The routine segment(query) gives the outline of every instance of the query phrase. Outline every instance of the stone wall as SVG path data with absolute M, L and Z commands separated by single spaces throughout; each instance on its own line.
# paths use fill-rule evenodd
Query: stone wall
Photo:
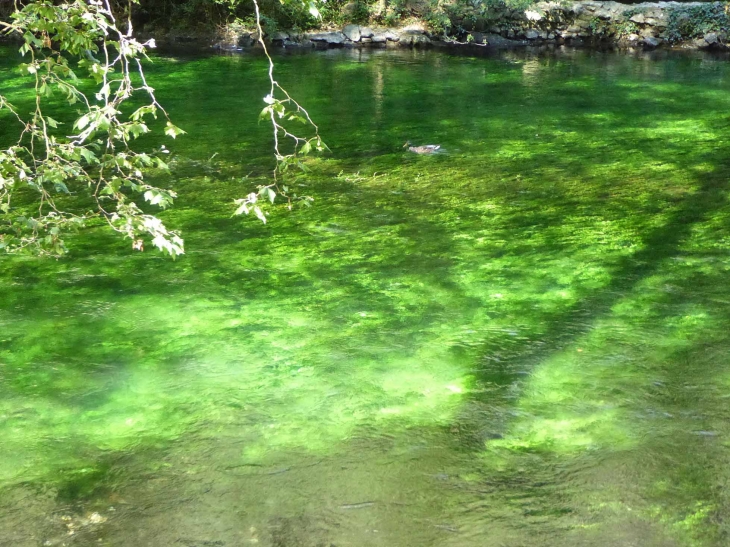
M 419 47 L 431 45 L 469 45 L 487 47 L 508 47 L 546 43 L 582 45 L 654 48 L 660 46 L 703 48 L 726 48 L 730 37 L 730 22 L 726 3 L 670 2 L 626 4 L 610 1 L 582 1 L 578 2 L 540 2 L 525 10 L 495 8 L 486 19 L 479 21 L 453 21 L 449 35 L 437 35 L 420 24 L 402 28 L 373 28 L 349 24 L 340 30 L 300 33 L 278 31 L 264 38 L 275 45 L 287 47 Z M 247 32 L 238 32 L 228 36 L 217 45 L 224 49 L 235 49 L 255 45 L 256 36 Z
M 401 47 L 426 46 L 438 42 L 438 38 L 431 33 L 422 25 L 413 25 L 401 28 L 372 28 L 365 26 L 350 24 L 339 30 L 326 30 L 309 32 L 277 31 L 264 37 L 266 41 L 276 46 L 293 47 L 311 47 L 315 48 L 367 46 L 378 47 Z M 255 32 L 240 31 L 227 34 L 216 46 L 222 49 L 233 50 L 240 48 L 255 46 L 258 37 Z
M 572 3 L 541 2 L 524 11 L 504 10 L 490 21 L 488 30 L 505 38 L 525 40 L 529 42 L 546 41 L 617 45 L 622 46 L 642 46 L 652 48 L 662 44 L 687 47 L 714 48 L 724 47 L 728 38 L 728 17 L 725 3 L 677 2 L 664 2 L 633 4 L 626 4 L 610 1 L 584 1 Z M 477 32 L 470 32 L 475 42 L 482 38 Z

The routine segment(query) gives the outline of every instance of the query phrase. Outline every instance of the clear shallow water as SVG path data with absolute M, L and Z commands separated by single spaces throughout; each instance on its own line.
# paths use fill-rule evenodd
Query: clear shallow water
M 728 544 L 730 460 L 730 298 L 727 287 L 730 252 L 729 158 L 730 64 L 710 57 L 668 55 L 654 60 L 618 54 L 507 54 L 489 58 L 452 57 L 437 53 L 332 51 L 277 59 L 280 81 L 311 110 L 333 152 L 289 183 L 316 198 L 313 209 L 277 210 L 265 227 L 248 218 L 230 218 L 233 202 L 271 168 L 267 128 L 254 123 L 266 88 L 263 62 L 251 57 L 160 58 L 150 72 L 161 100 L 189 135 L 168 145 L 175 155 L 172 183 L 182 196 L 166 219 L 184 230 L 188 255 L 174 263 L 151 252 L 137 255 L 99 229 L 71 240 L 71 255 L 57 262 L 5 257 L 0 266 L 0 545 L 375 546 L 712 546 Z M 403 152 L 404 141 L 441 144 L 445 153 L 426 158 Z M 8 67 L 1 84 L 12 93 L 18 83 Z

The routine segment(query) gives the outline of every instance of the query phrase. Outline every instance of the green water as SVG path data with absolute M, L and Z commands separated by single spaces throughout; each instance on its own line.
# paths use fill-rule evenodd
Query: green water
M 494 57 L 455 57 L 433 52 L 361 52 L 341 50 L 276 58 L 280 81 L 311 111 L 332 151 L 289 179 L 290 186 L 315 198 L 314 208 L 276 209 L 266 226 L 251 218 L 231 217 L 233 200 L 246 194 L 271 168 L 268 128 L 255 122 L 266 90 L 265 66 L 259 57 L 160 57 L 148 72 L 161 101 L 189 135 L 168 144 L 174 155 L 171 183 L 182 197 L 164 219 L 184 232 L 187 254 L 175 262 L 150 251 L 139 254 L 101 229 L 90 229 L 69 240 L 70 256 L 57 261 L 6 257 L 0 261 L 0 545 L 356 547 L 587 546 L 721 546 L 730 542 L 730 110 L 730 66 L 724 59 L 670 53 L 657 58 L 603 53 L 507 53 Z M 9 50 L 4 50 L 0 90 L 23 100 Z M 403 151 L 403 142 L 440 144 L 445 152 L 427 158 Z

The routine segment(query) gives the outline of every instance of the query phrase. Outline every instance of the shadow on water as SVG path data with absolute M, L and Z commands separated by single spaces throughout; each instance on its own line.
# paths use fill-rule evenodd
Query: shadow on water
M 609 269 L 610 282 L 593 294 L 587 294 L 558 317 L 552 317 L 547 323 L 547 328 L 534 351 L 522 352 L 512 357 L 499 359 L 500 365 L 511 371 L 525 371 L 548 358 L 551 353 L 562 351 L 595 326 L 600 317 L 611 314 L 612 307 L 635 290 L 639 284 L 665 266 L 667 260 L 680 258 L 685 253 L 680 246 L 688 239 L 696 225 L 711 217 L 717 212 L 727 207 L 727 193 L 730 186 L 727 176 L 729 169 L 725 167 L 701 177 L 698 187 L 694 192 L 680 201 L 667 216 L 663 225 L 649 232 L 634 253 L 620 257 Z M 499 350 L 487 345 L 479 350 L 488 362 L 493 354 Z M 512 372 L 503 381 L 517 380 L 517 375 Z M 493 373 L 494 364 L 486 368 L 487 375 Z M 717 158 L 727 157 L 727 152 L 718 152 Z
M 552 317 L 540 337 L 505 351 L 504 345 L 487 343 L 477 351 L 484 356 L 476 371 L 483 384 L 511 385 L 511 389 L 488 389 L 474 394 L 455 419 L 462 447 L 486 454 L 487 463 L 473 489 L 480 501 L 469 503 L 462 516 L 466 532 L 483 538 L 491 535 L 483 516 L 488 507 L 507 501 L 513 520 L 500 537 L 522 538 L 519 529 L 530 522 L 542 545 L 557 545 L 567 541 L 582 545 L 628 544 L 657 545 L 722 545 L 730 535 L 725 517 L 730 501 L 718 483 L 724 484 L 725 444 L 717 439 L 726 435 L 723 395 L 730 369 L 727 359 L 728 340 L 719 326 L 730 319 L 723 295 L 718 299 L 711 288 L 721 277 L 699 273 L 687 276 L 667 274 L 668 263 L 708 259 L 707 251 L 687 248 L 698 228 L 723 212 L 722 230 L 727 231 L 727 168 L 720 168 L 701 177 L 696 191 L 676 204 L 663 225 L 650 232 L 636 253 L 622 257 L 610 266 L 610 283 L 577 301 L 560 315 Z M 673 313 L 684 313 L 699 303 L 716 324 L 702 332 L 705 337 L 677 343 L 656 327 Z M 560 378 L 562 362 L 571 360 L 570 352 L 589 350 L 594 333 L 608 332 L 609 344 L 597 347 L 608 354 L 583 362 L 584 373 L 567 366 L 571 378 Z M 609 414 L 618 408 L 622 413 L 613 426 L 616 431 L 602 431 L 590 415 L 597 410 Z M 635 300 L 644 292 L 656 292 L 631 311 L 618 312 L 624 302 Z M 669 289 L 644 286 L 655 276 Z M 648 497 L 653 508 L 631 515 Z M 557 398 L 549 391 L 561 392 L 561 384 L 574 384 Z M 585 372 L 585 367 L 603 368 L 609 365 L 610 371 Z M 591 497 L 570 490 L 577 487 L 589 489 Z M 659 358 L 650 356 L 657 346 L 665 346 Z M 555 377 L 534 382 L 536 373 Z M 592 522 L 592 529 L 580 530 L 585 521 Z M 640 345 L 632 351 L 620 345 Z M 621 329 L 610 333 L 612 323 Z

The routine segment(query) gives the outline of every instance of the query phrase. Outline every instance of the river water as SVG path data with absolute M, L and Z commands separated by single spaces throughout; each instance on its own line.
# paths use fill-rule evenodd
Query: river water
M 269 128 L 256 122 L 267 89 L 261 56 L 157 57 L 147 74 L 174 120 L 188 135 L 165 143 L 172 152 L 170 183 L 181 196 L 164 220 L 184 232 L 187 254 L 174 262 L 150 250 L 139 254 L 98 227 L 69 238 L 70 255 L 57 261 L 6 257 L 0 261 L 0 546 L 262 546 L 271 547 L 722 546 L 730 542 L 730 182 L 730 63 L 698 54 L 637 55 L 576 51 L 453 56 L 436 52 L 335 50 L 313 54 L 276 56 L 278 79 L 312 114 L 332 152 L 307 161 L 308 171 L 289 174 L 291 192 L 314 197 L 313 207 L 274 208 L 266 225 L 248 217 L 232 217 L 233 203 L 266 177 L 272 166 Z M 10 50 L 4 49 L 0 90 L 23 101 Z M 442 153 L 423 157 L 404 150 L 404 142 L 441 145 Z

